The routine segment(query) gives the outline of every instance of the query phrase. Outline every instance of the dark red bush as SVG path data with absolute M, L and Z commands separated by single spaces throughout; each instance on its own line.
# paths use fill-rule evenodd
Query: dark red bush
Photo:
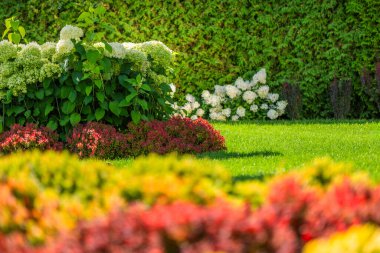
M 128 147 L 126 135 L 118 132 L 113 126 L 95 122 L 90 122 L 83 125 L 81 124 L 76 126 L 69 137 L 67 137 L 67 147 L 70 151 L 79 155 L 79 157 L 97 157 L 105 159 L 111 159 L 123 157 L 127 157 L 127 151 Z
M 217 131 L 205 120 L 200 118 L 196 120 L 192 120 L 188 118 L 174 117 L 166 121 L 159 121 L 141 122 L 137 125 L 130 123 L 128 126 L 127 135 L 130 148 L 130 152 L 132 156 L 154 152 L 159 154 L 163 154 L 175 151 L 179 153 L 198 153 L 222 150 L 226 149 L 224 137 Z
M 63 146 L 61 142 L 58 141 L 58 134 L 52 130 L 46 127 L 39 127 L 34 124 L 28 124 L 24 126 L 16 124 L 11 127 L 11 129 L 5 132 L 0 135 L 0 152 L 6 154 L 18 150 L 36 149 L 45 150 L 50 149 L 57 150 L 61 150 Z

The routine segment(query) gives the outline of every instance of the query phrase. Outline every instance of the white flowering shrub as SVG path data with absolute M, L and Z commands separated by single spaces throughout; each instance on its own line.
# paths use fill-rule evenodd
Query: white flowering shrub
M 199 99 L 190 94 L 185 95 L 186 103 L 180 107 L 177 103 L 173 103 L 173 108 L 177 114 L 190 117 L 194 119 L 202 117 L 217 121 L 224 121 L 229 120 L 236 121 L 246 119 L 263 119 L 268 118 L 272 120 L 276 119 L 284 114 L 287 103 L 285 100 L 279 100 L 279 94 L 270 92 L 270 88 L 266 83 L 266 69 L 262 69 L 254 75 L 251 80 L 244 80 L 240 77 L 236 80 L 234 84 L 222 85 L 215 85 L 213 93 L 207 90 L 203 91 Z
M 48 126 L 53 129 L 62 128 L 67 132 L 71 127 L 81 122 L 100 121 L 118 126 L 124 126 L 131 121 L 137 123 L 141 120 L 156 119 L 162 119 L 172 114 L 171 103 L 172 88 L 169 84 L 169 79 L 174 52 L 161 42 L 157 41 L 138 43 L 98 42 L 86 39 L 90 37 L 80 28 L 66 24 L 60 32 L 59 40 L 55 42 L 47 42 L 41 45 L 34 42 L 26 44 L 15 44 L 6 40 L 0 42 L 0 100 L 6 103 L 0 110 L 0 129 L 8 128 L 15 123 L 33 122 Z

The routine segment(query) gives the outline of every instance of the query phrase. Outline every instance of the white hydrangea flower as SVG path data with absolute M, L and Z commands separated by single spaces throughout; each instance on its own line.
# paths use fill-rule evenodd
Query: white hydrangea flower
M 267 113 L 267 117 L 271 119 L 272 120 L 276 119 L 276 117 L 277 119 L 279 115 L 277 111 L 273 109 L 270 109 Z
M 271 102 L 275 103 L 279 98 L 279 94 L 275 93 L 268 93 L 267 97 Z
M 177 103 L 177 102 L 174 103 L 170 106 L 174 109 L 173 110 L 177 111 L 181 109 L 180 108 Z
M 254 75 L 252 79 L 252 83 L 256 83 L 255 84 L 259 82 L 260 83 L 264 84 L 266 83 L 266 79 L 267 75 L 266 74 L 266 70 L 264 69 L 262 69 Z
M 227 96 L 231 98 L 232 99 L 233 99 L 241 94 L 241 91 L 236 87 L 232 85 L 226 85 L 225 88 Z
M 261 105 L 260 108 L 260 109 L 265 110 L 267 110 L 269 108 L 268 104 L 265 103 Z
M 72 41 L 70 40 L 59 40 L 56 46 L 56 49 L 57 53 L 62 54 L 70 53 L 74 48 L 74 45 Z
M 215 92 L 214 91 L 215 95 L 222 96 L 224 96 L 226 92 L 226 91 L 224 86 L 216 85 L 214 86 Z
M 134 43 L 129 42 L 126 42 L 122 43 L 122 44 L 125 49 L 132 49 L 137 45 Z
M 223 109 L 222 112 L 223 115 L 228 118 L 229 116 L 230 118 L 231 113 L 231 109 L 229 108 L 225 108 L 227 109 Z
M 189 114 L 193 111 L 193 109 L 191 103 L 187 103 L 181 108 Z
M 193 103 L 192 104 L 193 109 L 196 109 L 200 107 L 200 106 L 199 102 L 196 101 Z
M 239 106 L 236 111 L 236 114 L 240 117 L 244 117 L 245 115 L 245 108 L 241 106 Z
M 253 104 L 252 106 L 251 104 L 250 110 L 253 112 L 257 112 L 259 108 L 257 105 Z
M 109 43 L 109 44 L 112 48 L 112 53 L 111 53 L 107 50 L 104 51 L 104 54 L 109 57 L 115 58 L 122 59 L 126 56 L 127 51 L 126 50 L 121 43 L 113 42 Z
M 247 102 L 248 104 L 252 104 L 255 99 L 257 98 L 257 94 L 255 92 L 251 91 L 245 91 L 243 94 L 243 100 Z
M 221 101 L 221 97 L 217 96 L 218 95 L 211 94 L 210 96 L 205 98 L 204 101 L 207 104 L 213 106 L 211 107 L 216 107 L 220 105 Z
M 249 81 L 244 81 L 243 78 L 239 77 L 235 82 L 235 86 L 239 89 L 243 91 L 247 90 L 251 88 L 251 85 Z
M 169 86 L 171 90 L 170 94 L 169 92 L 170 97 L 173 97 L 176 91 L 176 86 L 172 83 L 170 83 Z
M 232 121 L 238 121 L 239 120 L 239 116 L 238 115 L 234 115 L 231 117 Z
M 218 121 L 225 121 L 226 119 L 226 118 L 223 114 L 216 112 L 211 112 L 210 115 L 210 119 Z
M 210 96 L 211 95 L 209 91 L 208 90 L 204 90 L 202 93 L 202 95 L 201 95 L 204 100 L 207 100 Z
M 203 117 L 203 116 L 205 112 L 202 108 L 200 108 L 196 111 L 196 115 L 199 117 Z
M 192 118 L 190 119 L 194 120 L 198 119 L 198 116 L 196 115 L 194 115 L 190 117 Z
M 188 102 L 193 103 L 196 101 L 194 96 L 190 94 L 187 94 L 185 98 Z
M 264 99 L 265 98 L 266 98 L 269 92 L 269 86 L 265 85 L 260 87 L 259 88 L 257 91 L 257 95 L 258 93 L 259 97 Z
M 279 101 L 276 103 L 278 111 L 279 110 L 284 111 L 288 103 L 286 102 L 288 101 L 282 100 L 280 101 Z
M 93 46 L 96 48 L 101 48 L 105 49 L 105 44 L 102 42 L 96 42 L 98 43 L 94 43 Z
M 83 35 L 83 31 L 81 28 L 69 25 L 65 25 L 60 32 L 60 40 L 69 40 L 73 39 L 78 41 Z

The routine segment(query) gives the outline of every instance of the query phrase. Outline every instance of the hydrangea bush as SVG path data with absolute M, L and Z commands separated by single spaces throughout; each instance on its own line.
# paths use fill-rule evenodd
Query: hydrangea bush
M 205 89 L 201 95 L 201 100 L 190 94 L 186 95 L 186 102 L 182 107 L 175 103 L 173 107 L 178 114 L 189 116 L 193 119 L 200 117 L 205 117 L 212 120 L 221 121 L 231 120 L 236 121 L 244 119 L 261 119 L 268 118 L 272 120 L 276 119 L 285 113 L 287 102 L 283 100 L 279 100 L 279 94 L 275 93 L 271 93 L 268 85 L 266 85 L 266 69 L 262 69 L 254 75 L 251 80 L 245 80 L 240 77 L 236 80 L 234 84 L 222 85 L 215 85 L 213 93 Z
M 60 32 L 60 38 L 58 42 L 50 42 L 40 45 L 34 42 L 26 44 L 14 44 L 5 40 L 0 43 L 0 96 L 3 106 L 0 111 L 2 127 L 9 128 L 16 123 L 23 125 L 27 121 L 49 126 L 53 130 L 60 129 L 67 133 L 71 127 L 81 122 L 96 121 L 104 122 L 117 126 L 125 125 L 132 120 L 137 123 L 141 120 L 162 119 L 168 117 L 171 113 L 171 89 L 168 84 L 173 56 L 173 51 L 159 41 L 152 41 L 141 43 L 96 42 L 83 39 L 85 34 L 81 28 L 69 25 L 65 25 Z

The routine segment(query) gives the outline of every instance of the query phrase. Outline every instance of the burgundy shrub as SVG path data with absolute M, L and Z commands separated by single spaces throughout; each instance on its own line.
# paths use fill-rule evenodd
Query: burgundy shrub
M 179 153 L 198 153 L 222 150 L 226 149 L 224 137 L 217 131 L 205 120 L 200 118 L 196 120 L 192 120 L 188 118 L 174 117 L 166 121 L 159 121 L 155 120 L 148 122 L 141 122 L 136 125 L 131 122 L 128 126 L 127 134 L 131 155 L 135 156 L 152 152 L 163 154 L 175 151 Z
M 89 157 L 96 157 L 104 159 L 111 159 L 123 157 L 127 157 L 127 151 L 128 147 L 126 135 L 118 132 L 113 126 L 95 122 L 90 122 L 86 124 L 80 124 L 75 127 L 72 132 L 67 138 L 67 148 L 72 152 L 78 154 L 80 158 Z
M 57 140 L 59 137 L 57 133 L 50 129 L 46 127 L 39 127 L 34 124 L 28 124 L 24 126 L 16 124 L 11 127 L 11 129 L 5 132 L 0 135 L 0 152 L 6 154 L 19 150 L 37 149 L 44 150 L 52 149 L 57 151 L 62 150 L 63 144 Z

